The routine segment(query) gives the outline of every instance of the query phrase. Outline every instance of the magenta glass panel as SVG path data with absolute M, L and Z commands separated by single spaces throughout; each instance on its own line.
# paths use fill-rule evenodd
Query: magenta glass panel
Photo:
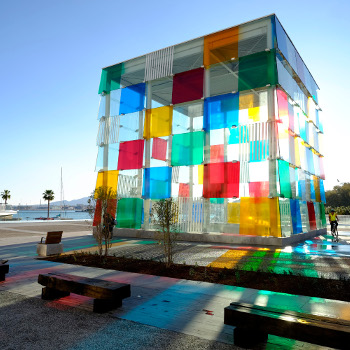
M 159 138 L 153 138 L 152 157 L 152 158 L 164 161 L 166 161 L 167 144 L 167 140 L 166 140 Z
M 119 152 L 118 170 L 138 169 L 142 168 L 143 163 L 144 141 L 142 138 L 142 140 L 138 140 L 122 142 L 120 143 Z
M 226 198 L 239 197 L 239 186 L 240 164 L 239 162 L 231 163 L 230 161 L 225 163 L 212 163 L 204 165 L 204 175 L 203 198 Z
M 192 70 L 177 74 L 174 76 L 173 81 L 172 104 L 177 104 L 200 99 L 203 97 L 203 86 L 204 72 L 204 68 L 199 68 Z

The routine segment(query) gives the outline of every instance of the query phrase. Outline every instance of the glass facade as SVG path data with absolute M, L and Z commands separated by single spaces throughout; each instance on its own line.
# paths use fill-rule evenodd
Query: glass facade
M 326 226 L 322 138 L 323 132 L 322 115 L 317 96 L 318 86 L 275 14 L 148 54 L 103 69 L 99 89 L 101 100 L 98 113 L 99 129 L 97 138 L 98 154 L 96 165 L 98 173 L 96 187 L 107 185 L 117 191 L 117 205 L 110 205 L 120 227 L 153 229 L 150 213 L 154 201 L 172 197 L 179 203 L 178 223 L 183 232 L 218 232 L 262 236 L 285 237 L 322 228 Z

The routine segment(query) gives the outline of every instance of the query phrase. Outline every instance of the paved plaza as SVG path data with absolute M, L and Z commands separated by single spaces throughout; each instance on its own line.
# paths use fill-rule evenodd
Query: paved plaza
M 284 307 L 290 310 L 315 313 L 350 320 L 350 303 L 303 296 L 295 297 L 287 294 L 177 279 L 50 262 L 36 259 L 36 244 L 50 230 L 64 230 L 63 243 L 65 252 L 80 250 L 96 251 L 96 244 L 91 234 L 91 228 L 87 222 L 63 222 L 29 223 L 0 223 L 0 259 L 9 259 L 10 269 L 5 282 L 0 282 L 0 342 L 3 349 L 106 349 L 110 348 L 121 349 L 233 349 L 233 327 L 223 325 L 223 310 L 230 302 L 237 301 L 272 307 Z M 287 269 L 306 275 L 332 277 L 348 276 L 350 260 L 350 232 L 340 230 L 340 241 L 334 244 L 329 236 L 321 236 L 293 246 L 280 249 L 258 247 L 213 245 L 181 242 L 177 246 L 176 262 L 190 264 L 235 267 L 251 270 L 268 270 L 280 273 Z M 131 284 L 132 297 L 123 300 L 123 307 L 102 315 L 92 313 L 92 299 L 74 294 L 56 301 L 44 301 L 40 299 L 41 287 L 37 282 L 37 274 L 51 271 L 62 272 Z M 131 239 L 114 237 L 111 254 L 160 260 L 164 257 L 157 241 Z M 270 335 L 266 349 L 321 349 L 322 347 Z

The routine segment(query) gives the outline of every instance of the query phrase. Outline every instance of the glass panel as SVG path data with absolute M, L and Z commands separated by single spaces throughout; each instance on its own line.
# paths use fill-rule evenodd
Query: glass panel
M 173 117 L 172 130 L 173 134 L 179 134 L 186 133 L 191 131 L 191 117 L 193 120 L 193 131 L 201 131 L 203 128 L 203 100 L 198 102 L 194 102 L 181 104 L 173 106 Z
M 146 199 L 162 199 L 169 198 L 171 195 L 172 167 L 156 167 L 152 168 L 144 168 L 144 175 L 143 190 L 142 197 Z
M 119 171 L 118 182 L 118 198 L 134 198 L 136 197 L 141 198 L 142 193 L 142 181 L 143 169 L 138 169 L 136 170 L 123 170 Z
M 209 84 L 210 92 L 210 96 L 213 96 L 236 92 L 238 91 L 238 68 L 239 64 L 237 60 L 235 61 L 229 61 L 220 63 L 210 67 L 209 72 L 209 77 L 210 81 Z
M 152 148 L 152 158 L 158 159 L 159 160 L 166 161 L 167 159 L 167 140 L 159 138 L 155 138 L 151 140 L 153 141 Z
M 282 197 L 287 198 L 292 198 L 290 179 L 289 164 L 286 162 L 282 160 L 278 160 L 279 177 L 280 183 L 280 192 Z
M 204 179 L 203 198 L 226 198 L 239 197 L 239 185 L 240 165 L 239 161 L 234 163 L 222 163 L 204 164 Z
M 134 141 L 120 142 L 119 157 L 118 166 L 118 170 L 137 169 L 142 168 L 143 164 L 144 141 L 145 140 L 136 140 Z
M 324 187 L 323 180 L 320 179 L 319 182 L 320 180 L 320 194 L 321 200 L 325 205 L 326 201 L 325 192 Z
M 171 104 L 172 100 L 173 78 L 171 77 L 167 77 L 165 78 L 149 82 L 151 89 L 150 88 L 152 100 L 151 107 L 152 109 L 164 106 L 168 106 Z
M 147 139 L 155 137 L 169 136 L 171 134 L 172 126 L 172 122 L 173 106 L 164 106 L 166 107 L 161 107 L 153 109 L 147 109 L 146 112 L 145 124 L 144 126 L 143 137 Z
M 290 200 L 288 199 L 283 198 L 279 199 L 279 207 L 280 213 L 281 227 L 282 237 L 290 237 L 292 232 L 292 224 L 291 211 Z
M 229 94 L 207 98 L 204 102 L 204 122 L 203 129 L 207 131 L 213 129 L 229 128 L 238 125 L 239 107 L 239 93 L 235 94 Z
M 292 220 L 293 230 L 293 234 L 303 233 L 302 232 L 302 227 L 301 214 L 300 209 L 299 200 L 290 199 L 291 214 Z
M 204 37 L 204 64 L 207 69 L 211 65 L 220 62 L 231 60 L 231 58 L 238 58 L 238 44 L 239 26 L 227 29 Z
M 142 56 L 124 62 L 123 64 L 124 66 L 124 70 L 121 76 L 120 81 L 120 85 L 124 87 L 132 85 L 134 85 L 142 83 L 145 81 L 145 72 L 146 56 Z
M 307 202 L 307 206 L 309 219 L 310 230 L 312 231 L 317 229 L 316 222 L 315 212 L 313 203 L 311 202 Z
M 122 89 L 117 89 L 119 90 L 115 90 L 111 91 L 110 96 L 110 116 L 116 116 L 120 115 L 120 105 L 121 95 Z
M 96 119 L 100 119 L 104 116 L 105 116 L 106 99 L 106 96 L 102 96 L 101 94 L 100 99 L 98 113 L 98 118 Z
M 100 224 L 101 223 L 102 213 L 102 203 L 100 199 L 97 199 L 93 222 L 93 226 L 96 226 Z M 108 200 L 107 201 L 107 206 L 106 213 L 110 214 L 114 219 L 116 215 L 116 213 L 117 199 L 110 199 Z
M 156 51 L 150 53 L 146 55 L 146 64 L 145 81 L 150 81 L 164 77 L 171 76 L 172 72 L 172 68 L 174 48 L 175 47 L 171 46 L 166 48 Z
M 143 200 L 139 198 L 123 198 L 118 201 L 117 210 L 117 228 L 130 228 L 139 229 L 141 228 L 143 208 Z
M 224 145 L 222 144 L 218 144 L 220 145 L 216 145 L 210 146 L 210 163 L 219 163 L 224 162 Z
M 143 110 L 139 112 L 137 112 L 119 116 L 117 117 L 119 120 L 119 135 L 118 133 L 119 142 L 122 142 L 136 140 L 142 138 L 142 134 L 140 133 L 140 129 L 142 130 L 143 126 L 144 114 Z M 140 124 L 141 121 L 141 126 Z
M 120 63 L 120 64 L 105 68 L 102 70 L 100 83 L 99 90 L 98 94 L 105 93 L 109 93 L 110 91 L 120 89 L 121 85 L 120 83 L 121 81 L 121 77 L 125 70 L 124 67 L 124 63 Z
M 103 172 L 99 172 L 97 177 L 96 186 L 95 188 L 97 189 L 100 187 L 107 187 L 116 192 L 117 194 L 118 178 L 119 171 L 101 171 Z
M 326 218 L 325 214 L 325 210 L 324 205 L 323 203 L 319 203 L 320 210 L 320 214 L 322 226 L 322 228 L 326 228 L 327 226 Z
M 203 161 L 203 153 L 204 139 L 205 133 L 200 131 L 198 132 L 179 134 L 173 135 L 172 142 L 172 153 L 171 164 L 172 166 L 193 165 L 201 164 Z
M 239 57 L 245 56 L 259 52 L 263 51 L 268 48 L 273 48 L 268 46 L 268 36 L 271 37 L 271 18 L 264 18 L 266 19 L 257 20 L 239 26 L 239 32 L 238 53 Z
M 117 170 L 118 166 L 119 150 L 119 143 L 115 144 L 111 144 L 102 146 L 98 148 L 98 153 L 96 163 L 95 171 L 103 170 L 104 168 L 104 153 L 107 152 L 106 156 L 108 161 L 108 170 Z
M 201 99 L 203 96 L 204 68 L 198 68 L 193 70 L 177 74 L 173 78 L 173 83 L 172 104 L 178 104 L 195 100 Z
M 143 110 L 145 106 L 145 84 L 143 83 L 144 84 L 139 84 L 127 87 L 123 89 L 122 88 L 121 95 L 120 110 L 120 114 L 126 114 L 135 112 Z
M 306 201 L 300 201 L 300 207 L 301 213 L 302 225 L 303 233 L 311 231 L 310 230 L 310 226 L 308 210 L 308 206 Z
M 173 73 L 173 74 L 177 74 L 183 72 L 195 69 L 201 67 L 203 64 L 203 49 L 204 41 L 203 37 L 198 39 L 192 40 L 188 42 L 177 45 L 174 48 Z
M 254 122 L 266 122 L 268 119 L 267 94 L 267 90 L 263 91 L 260 90 L 253 93 L 251 92 L 239 92 L 239 123 L 240 125 L 249 123 Z
M 281 237 L 281 230 L 278 198 L 252 198 L 242 197 L 240 201 L 240 226 L 239 233 L 245 235 L 270 236 Z
M 228 223 L 233 224 L 239 224 L 240 222 L 240 200 L 236 200 L 236 201 L 228 203 L 227 206 L 227 219 Z
M 275 50 L 270 50 L 272 51 L 258 53 L 248 56 L 243 57 L 239 59 L 239 77 L 238 90 L 240 91 L 258 88 L 263 87 L 267 85 L 277 85 L 277 76 L 276 63 Z

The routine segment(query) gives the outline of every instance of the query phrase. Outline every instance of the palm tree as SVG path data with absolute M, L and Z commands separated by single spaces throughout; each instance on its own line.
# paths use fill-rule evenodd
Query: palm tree
M 48 201 L 48 213 L 47 217 L 49 218 L 49 208 L 50 200 L 51 202 L 54 198 L 54 192 L 51 190 L 45 190 L 45 192 L 43 194 L 43 199 Z
M 10 191 L 8 190 L 4 190 L 1 194 L 2 198 L 5 202 L 5 206 L 7 204 L 7 200 L 11 198 Z

